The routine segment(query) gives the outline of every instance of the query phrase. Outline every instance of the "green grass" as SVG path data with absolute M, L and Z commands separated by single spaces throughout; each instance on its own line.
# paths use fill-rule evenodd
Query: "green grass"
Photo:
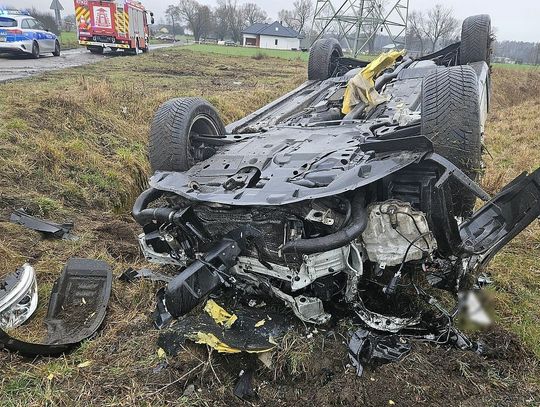
M 186 46 L 186 48 L 196 52 L 210 53 L 233 56 L 245 57 L 249 57 L 260 60 L 268 58 L 277 58 L 307 62 L 309 58 L 309 52 L 286 50 L 267 49 L 250 47 L 238 47 L 210 44 L 194 44 Z M 358 59 L 366 61 L 371 61 L 378 55 L 360 55 Z
M 225 55 L 249 57 L 259 57 L 261 54 L 267 57 L 282 58 L 282 59 L 293 60 L 308 61 L 308 52 L 284 50 L 263 49 L 247 47 L 237 47 L 207 44 L 193 44 L 186 47 L 188 49 L 198 52 L 212 53 Z
M 523 71 L 532 70 L 536 70 L 540 71 L 540 65 L 518 64 L 495 63 L 494 63 L 493 62 L 492 66 L 496 68 L 505 69 Z
M 76 32 L 61 32 L 60 37 L 61 48 L 64 49 L 69 49 L 76 48 L 79 46 Z

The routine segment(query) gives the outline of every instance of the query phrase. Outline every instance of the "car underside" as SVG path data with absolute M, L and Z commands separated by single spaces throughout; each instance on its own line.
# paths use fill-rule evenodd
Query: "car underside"
M 486 264 L 507 243 L 540 215 L 540 171 L 521 175 L 492 198 L 478 184 L 482 171 L 482 141 L 489 102 L 489 78 L 490 30 L 471 34 L 464 25 L 461 42 L 416 60 L 399 51 L 386 53 L 370 64 L 344 56 L 336 40 L 320 39 L 311 48 L 307 83 L 243 119 L 225 127 L 214 108 L 200 98 L 173 99 L 162 106 L 155 116 L 150 137 L 150 160 L 154 172 L 148 190 L 139 195 L 132 213 L 145 232 L 138 237 L 145 257 L 151 262 L 175 266 L 177 273 L 162 294 L 162 306 L 175 318 L 186 314 L 219 288 L 249 296 L 269 296 L 284 302 L 303 322 L 323 325 L 342 312 L 354 313 L 370 330 L 409 333 L 439 342 L 452 336 L 456 342 L 465 341 L 451 323 L 468 302 Z M 473 16 L 482 21 L 488 16 Z

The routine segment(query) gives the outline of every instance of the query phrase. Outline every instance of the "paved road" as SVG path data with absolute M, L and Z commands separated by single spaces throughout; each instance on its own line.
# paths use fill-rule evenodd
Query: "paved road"
M 60 57 L 53 57 L 52 55 L 42 56 L 36 60 L 21 56 L 11 56 L 4 54 L 0 54 L 0 82 L 27 77 L 45 72 L 83 65 L 95 63 L 111 57 L 120 57 L 121 51 L 118 55 L 105 51 L 104 55 L 96 55 L 92 54 L 86 49 L 81 47 L 76 49 L 68 50 L 62 52 Z M 173 46 L 173 44 L 150 45 L 151 50 Z

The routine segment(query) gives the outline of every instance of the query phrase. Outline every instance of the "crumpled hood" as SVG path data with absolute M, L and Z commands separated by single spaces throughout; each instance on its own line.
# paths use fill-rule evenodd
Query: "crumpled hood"
M 178 194 L 191 200 L 236 205 L 279 205 L 328 196 L 359 188 L 409 165 L 421 157 L 425 152 L 401 151 L 376 153 L 365 148 L 362 132 L 356 126 L 333 126 L 317 128 L 311 127 L 306 128 L 294 127 L 275 128 L 268 132 L 254 134 L 240 141 L 221 147 L 214 156 L 195 165 L 186 172 L 157 172 L 150 178 L 150 185 L 154 188 Z

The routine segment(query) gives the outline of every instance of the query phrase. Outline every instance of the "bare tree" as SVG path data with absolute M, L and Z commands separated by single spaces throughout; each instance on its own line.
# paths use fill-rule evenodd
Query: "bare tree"
M 165 14 L 169 23 L 170 23 L 172 27 L 172 31 L 173 41 L 175 40 L 176 30 L 176 22 L 178 22 L 180 18 L 180 10 L 178 6 L 170 5 L 166 8 Z
M 293 10 L 281 10 L 278 14 L 279 19 L 286 25 L 300 33 L 303 33 L 305 30 L 307 22 L 309 21 L 313 13 L 313 6 L 312 1 L 308 0 L 296 0 L 293 4 Z
M 412 41 L 416 41 L 418 44 L 420 53 L 423 54 L 425 50 L 424 39 L 425 39 L 424 28 L 424 17 L 422 12 L 416 11 L 409 12 L 407 30 L 407 35 Z M 410 43 L 406 45 L 410 48 L 411 44 Z
M 278 12 L 278 17 L 281 23 L 288 27 L 294 28 L 295 23 L 294 22 L 293 12 L 290 10 L 283 9 Z
M 458 26 L 458 22 L 456 18 L 454 18 L 452 9 L 444 6 L 440 4 L 436 4 L 432 9 L 428 10 L 424 25 L 424 32 L 426 36 L 430 41 L 432 45 L 431 51 L 434 52 L 440 40 L 445 40 L 451 37 L 455 32 Z
M 198 41 L 210 33 L 212 24 L 211 11 L 208 6 L 201 4 L 194 0 L 181 0 L 178 6 L 179 14 L 182 20 L 186 22 L 189 29 L 192 31 L 195 41 Z
M 222 0 L 218 0 L 218 4 L 213 13 L 214 25 L 215 34 L 219 40 L 224 40 L 229 31 L 228 20 L 227 12 L 228 13 L 226 1 Z
M 45 12 L 40 11 L 33 7 L 30 14 L 44 26 L 44 28 L 58 35 L 60 34 L 60 29 L 55 18 L 51 13 Z
M 242 38 L 242 32 L 247 26 L 246 20 L 243 7 L 239 5 L 236 0 L 222 0 L 222 4 L 225 4 L 225 14 L 227 19 L 228 31 L 230 35 L 232 40 L 236 42 L 241 42 Z
M 248 26 L 250 26 L 256 23 L 261 23 L 266 21 L 267 17 L 267 13 L 260 7 L 254 3 L 247 3 L 242 6 L 242 11 L 244 15 L 245 21 Z
M 294 9 L 293 10 L 294 18 L 297 25 L 296 30 L 300 33 L 304 32 L 306 24 L 312 15 L 313 11 L 313 4 L 311 0 L 296 0 L 293 4 Z

